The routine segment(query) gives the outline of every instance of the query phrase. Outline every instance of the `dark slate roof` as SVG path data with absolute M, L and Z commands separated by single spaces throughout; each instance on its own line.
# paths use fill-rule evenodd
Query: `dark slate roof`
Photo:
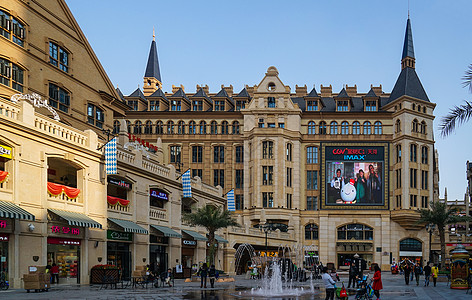
M 325 98 L 321 98 L 322 104 L 323 102 L 323 108 L 322 106 L 321 111 L 336 111 L 336 104 L 333 98 L 323 97 Z
M 314 87 L 306 97 L 319 97 L 319 96 L 316 91 Z
M 158 59 L 156 42 L 153 40 L 151 44 L 147 65 L 144 77 L 153 77 L 162 82 L 160 72 Z
M 370 91 L 363 97 L 373 97 L 371 98 L 375 97 L 376 98 L 377 96 L 371 87 Z
M 354 97 L 356 98 L 352 98 L 351 103 L 351 108 L 350 112 L 363 112 L 364 110 L 364 103 L 362 98 Z
M 200 88 L 197 92 L 197 93 L 192 96 L 193 97 L 204 98 L 209 101 L 211 101 L 211 100 L 207 95 L 203 89 L 204 88 Z
M 248 93 L 246 88 L 243 88 L 243 89 L 239 94 L 234 97 L 239 98 L 250 98 L 250 97 L 249 93 Z
M 214 96 L 212 97 L 221 97 L 230 98 L 225 89 L 223 88 Z
M 169 98 L 183 98 L 187 100 L 188 102 L 189 100 L 189 99 L 185 93 L 182 89 L 183 88 L 178 88 L 180 89 L 176 91 L 173 95 L 169 96 Z
M 304 98 L 302 97 L 292 97 L 291 99 L 293 103 L 296 103 L 302 111 L 305 111 L 306 109 L 306 102 Z
M 340 92 L 335 98 L 349 98 L 349 96 L 346 91 L 344 87 Z
M 158 88 L 160 89 L 157 89 L 154 93 L 149 96 L 150 97 L 158 97 L 163 98 L 167 100 L 167 96 L 166 98 L 164 91 L 163 93 L 162 89 Z
M 407 57 L 415 58 L 414 53 L 413 41 L 411 27 L 410 19 L 408 17 L 405 35 L 404 44 L 403 49 L 402 58 L 403 60 L 406 56 Z
M 140 89 L 141 88 L 137 88 L 133 93 L 128 96 L 129 97 L 137 97 L 142 99 L 146 101 L 146 99 L 144 95 Z
M 116 92 L 117 92 L 119 96 L 122 101 L 126 101 L 123 94 L 119 88 L 116 88 Z
M 409 67 L 405 67 L 401 72 L 391 93 L 388 101 L 392 101 L 402 96 L 408 96 L 429 102 L 429 99 L 425 91 L 415 70 L 415 69 Z

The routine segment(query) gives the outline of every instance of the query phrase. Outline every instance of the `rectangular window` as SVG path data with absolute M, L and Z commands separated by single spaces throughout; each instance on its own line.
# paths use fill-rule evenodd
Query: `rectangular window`
M 202 169 L 192 169 L 192 178 L 197 176 L 201 178 L 202 178 Z
M 337 111 L 348 111 L 348 100 L 337 100 Z
M 316 147 L 307 147 L 307 164 L 314 164 L 318 163 L 318 148 Z
M 203 147 L 201 146 L 192 146 L 192 162 L 195 163 L 202 163 L 203 149 Z
M 263 199 L 263 207 L 266 208 L 270 208 L 274 207 L 273 197 L 273 193 L 271 192 L 264 192 L 262 193 Z
M 237 100 L 236 103 L 236 111 L 240 111 L 241 109 L 245 109 L 245 102 L 244 100 L 240 101 L 242 100 Z
M 151 100 L 153 101 L 150 101 L 150 111 L 159 111 L 159 109 L 160 101 L 156 100 L 158 101 Z
M 235 151 L 235 162 L 238 163 L 243 163 L 244 161 L 244 157 L 243 146 L 236 146 Z
M 307 171 L 307 190 L 317 190 L 318 188 L 318 171 L 314 171 L 310 170 L 311 171 Z
M 285 128 L 285 124 L 283 123 L 278 123 L 278 127 L 281 128 Z
M 292 207 L 292 194 L 286 194 L 286 207 L 289 209 L 293 208 Z
M 287 161 L 292 161 L 292 144 L 287 144 L 286 149 L 286 157 Z
M 402 184 L 401 177 L 402 179 L 401 170 L 395 170 L 396 176 L 396 188 L 401 188 Z
M 24 71 L 17 65 L 12 63 L 7 60 L 0 58 L 0 83 L 11 87 L 19 92 L 23 92 L 24 76 Z
M 236 210 L 240 210 L 244 209 L 244 195 L 242 194 L 236 194 L 235 197 L 235 202 Z
M 317 210 L 318 200 L 319 199 L 315 196 L 307 196 L 307 210 Z
M 417 188 L 417 169 L 410 168 L 410 188 Z
M 262 146 L 263 154 L 263 159 L 272 159 L 273 157 L 273 142 L 271 141 L 264 141 L 262 142 L 263 148 Z
M 426 196 L 422 196 L 422 208 L 428 208 L 428 197 Z
M 68 92 L 54 84 L 50 83 L 49 86 L 49 105 L 62 111 L 68 113 L 69 108 L 70 104 L 70 96 Z
M 401 162 L 401 145 L 397 145 L 396 148 L 396 161 L 397 163 Z
M 422 169 L 421 173 L 422 171 L 421 180 L 421 188 L 427 190 L 428 188 L 428 171 L 423 171 Z
M 128 100 L 128 104 L 131 108 L 132 110 L 137 111 L 138 109 L 138 101 L 134 100 Z
M 214 106 L 214 110 L 217 111 L 225 111 L 225 100 L 215 100 L 214 103 L 215 103 Z
M 318 101 L 316 100 L 307 100 L 307 111 L 318 111 Z
M 193 104 L 192 110 L 195 111 L 203 111 L 203 101 L 201 100 L 195 100 L 194 99 Z
M 224 146 L 214 146 L 214 163 L 224 163 Z
M 276 128 L 276 127 L 275 123 L 268 123 L 268 128 Z
M 244 188 L 244 170 L 240 169 L 242 170 L 235 170 L 235 188 L 240 189 Z
M 170 162 L 173 163 L 180 163 L 181 161 L 181 147 L 179 146 L 171 146 L 170 149 Z
M 222 169 L 214 169 L 214 186 L 218 186 L 219 184 L 223 189 L 224 187 L 224 170 Z
M 428 148 L 426 147 L 422 147 L 422 163 L 424 164 L 428 164 Z
M 172 100 L 171 103 L 171 111 L 181 111 L 181 100 Z
M 417 145 L 413 144 L 411 144 L 410 147 L 410 161 L 413 162 L 417 162 Z
M 286 183 L 287 187 L 291 187 L 292 185 L 292 168 L 287 168 L 286 171 Z
M 268 107 L 271 108 L 275 108 L 276 106 L 276 102 L 275 97 L 268 97 Z
M 51 64 L 55 66 L 60 68 L 63 72 L 68 72 L 68 52 L 61 47 L 55 43 L 51 42 L 49 42 L 49 60 Z
M 88 104 L 87 111 L 87 117 L 88 123 L 96 126 L 99 128 L 103 128 L 104 117 L 103 110 L 102 110 L 94 105 L 90 104 Z
M 417 207 L 417 195 L 410 195 L 410 207 Z
M 401 208 L 402 207 L 402 203 L 401 199 L 402 199 L 401 195 L 397 195 L 396 198 L 396 206 L 397 208 Z
M 377 101 L 373 100 L 368 100 L 370 101 L 366 101 L 366 111 L 377 111 Z
M 262 173 L 263 177 L 262 179 L 263 185 L 272 185 L 273 183 L 273 166 L 263 166 L 262 169 Z

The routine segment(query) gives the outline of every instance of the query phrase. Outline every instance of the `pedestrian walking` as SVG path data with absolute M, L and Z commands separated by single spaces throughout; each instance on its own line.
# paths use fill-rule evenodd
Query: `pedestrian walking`
M 419 286 L 419 282 L 420 276 L 422 272 L 422 269 L 419 263 L 416 263 L 414 270 L 414 272 L 416 280 L 417 286 Z
M 428 262 L 426 266 L 424 268 L 425 282 L 424 286 L 429 286 L 431 271 L 430 262 Z
M 201 278 L 201 288 L 206 288 L 207 283 L 208 267 L 206 262 L 204 262 L 197 273 Z
M 326 289 L 326 295 L 325 300 L 334 300 L 335 286 L 335 282 L 332 278 L 330 274 L 327 273 L 328 271 L 327 267 L 323 267 L 322 271 L 322 279 Z
M 409 263 L 406 263 L 403 269 L 405 280 L 405 284 L 408 285 L 409 285 L 410 278 L 411 266 L 410 267 Z
M 211 288 L 214 288 L 215 279 L 217 276 L 217 272 L 214 264 L 212 264 L 209 269 L 208 274 L 210 282 Z
M 375 265 L 374 268 L 375 273 L 374 273 L 372 289 L 374 290 L 374 294 L 377 298 L 377 300 L 380 300 L 380 290 L 383 289 L 383 286 L 381 278 L 381 271 L 378 265 Z
M 431 269 L 433 279 L 434 287 L 436 287 L 436 284 L 438 276 L 439 271 L 437 265 L 438 264 L 434 264 L 432 268 Z
M 52 279 L 52 283 L 56 283 L 59 284 L 59 267 L 55 264 L 57 263 L 53 263 L 51 269 Z
M 356 281 L 357 273 L 358 273 L 356 265 L 352 262 L 350 263 L 349 274 L 349 279 L 348 288 L 350 288 L 352 282 L 354 288 L 356 285 Z

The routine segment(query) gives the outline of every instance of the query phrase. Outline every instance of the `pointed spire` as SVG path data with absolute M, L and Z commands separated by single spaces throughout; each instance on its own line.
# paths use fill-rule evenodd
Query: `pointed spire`
M 149 78 L 154 78 L 161 82 L 161 77 L 160 73 L 158 57 L 157 52 L 157 48 L 155 40 L 153 40 L 151 44 L 147 65 L 144 77 Z
M 415 59 L 413 41 L 411 26 L 410 20 L 408 17 L 407 22 L 407 24 L 405 34 L 403 49 L 402 56 L 402 69 L 408 67 L 415 68 Z

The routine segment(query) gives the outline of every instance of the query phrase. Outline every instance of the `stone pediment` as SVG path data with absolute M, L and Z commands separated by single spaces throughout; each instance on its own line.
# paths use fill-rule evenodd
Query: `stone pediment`
M 278 76 L 278 71 L 274 66 L 270 66 L 272 67 L 269 67 L 266 73 L 264 78 L 261 81 L 255 88 L 255 93 L 272 93 L 276 94 L 283 93 L 290 93 L 290 88 L 289 86 L 285 86 Z

